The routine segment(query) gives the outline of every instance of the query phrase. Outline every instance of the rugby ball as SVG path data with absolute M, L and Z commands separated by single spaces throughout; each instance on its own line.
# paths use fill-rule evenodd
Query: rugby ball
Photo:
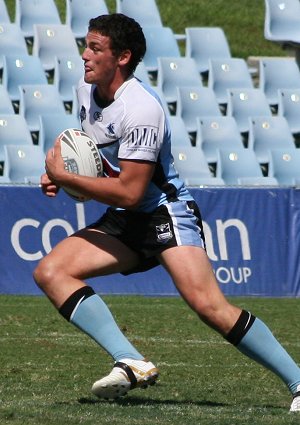
M 103 167 L 102 160 L 95 142 L 84 132 L 78 129 L 69 128 L 63 131 L 58 137 L 61 143 L 61 154 L 65 164 L 65 168 L 68 172 L 91 177 L 101 177 L 103 174 Z M 63 187 L 63 190 L 71 197 L 77 201 L 84 202 L 90 199 L 88 197 L 68 188 Z

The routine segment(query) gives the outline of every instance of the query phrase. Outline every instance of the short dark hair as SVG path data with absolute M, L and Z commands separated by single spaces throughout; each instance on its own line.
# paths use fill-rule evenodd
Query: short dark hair
M 143 58 L 146 51 L 146 42 L 144 34 L 140 25 L 132 18 L 120 13 L 112 13 L 114 14 L 103 15 L 90 19 L 89 24 L 88 31 L 101 33 L 101 34 L 110 38 L 112 53 L 117 56 L 127 49 L 131 51 L 131 59 L 128 65 L 128 69 L 130 73 L 134 72 L 138 64 Z

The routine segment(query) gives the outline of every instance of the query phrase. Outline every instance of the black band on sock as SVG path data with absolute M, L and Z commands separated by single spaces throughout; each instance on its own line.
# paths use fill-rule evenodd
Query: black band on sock
M 74 309 L 80 300 L 82 301 L 95 294 L 94 290 L 89 286 L 84 286 L 73 293 L 63 304 L 58 310 L 61 315 L 67 320 L 69 321 Z
M 245 335 L 251 327 L 254 322 L 255 318 L 251 313 L 243 309 L 239 317 L 239 318 L 229 333 L 228 333 L 226 337 L 227 341 L 236 346 L 239 344 L 241 340 Z

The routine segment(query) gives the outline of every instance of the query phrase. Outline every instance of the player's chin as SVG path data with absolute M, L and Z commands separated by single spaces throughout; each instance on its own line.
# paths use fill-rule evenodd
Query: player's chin
M 84 76 L 84 80 L 86 83 L 90 83 L 91 84 L 95 82 L 93 77 L 93 73 L 90 71 L 86 71 L 88 72 L 85 72 Z

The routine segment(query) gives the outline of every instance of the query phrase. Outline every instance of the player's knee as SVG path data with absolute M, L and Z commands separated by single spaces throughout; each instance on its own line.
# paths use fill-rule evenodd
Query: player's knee
M 36 283 L 42 290 L 46 290 L 47 287 L 51 282 L 56 273 L 53 264 L 45 257 L 44 259 L 40 261 L 38 265 L 35 269 L 33 273 L 33 277 Z

